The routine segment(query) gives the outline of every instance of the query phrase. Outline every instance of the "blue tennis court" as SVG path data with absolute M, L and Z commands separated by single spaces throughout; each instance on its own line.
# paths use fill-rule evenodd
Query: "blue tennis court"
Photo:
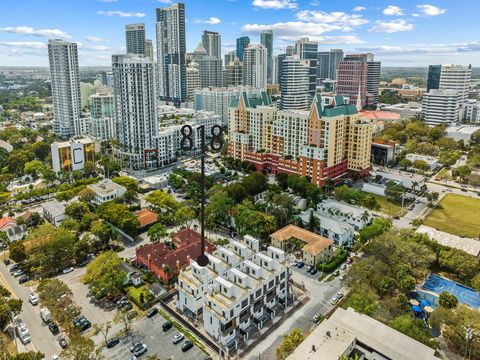
M 459 302 L 467 305 L 471 307 L 476 309 L 480 308 L 480 294 L 474 290 L 470 288 L 460 284 L 448 279 L 435 274 L 430 274 L 424 282 L 422 287 L 427 290 L 431 291 L 435 293 L 440 294 L 444 291 L 448 292 L 456 296 Z

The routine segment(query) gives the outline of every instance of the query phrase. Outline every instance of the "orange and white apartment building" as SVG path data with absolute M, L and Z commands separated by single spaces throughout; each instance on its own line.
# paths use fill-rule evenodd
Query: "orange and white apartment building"
M 312 183 L 323 186 L 329 178 L 335 181 L 345 177 L 361 177 L 367 175 L 370 170 L 371 147 L 373 128 L 371 121 L 360 116 L 356 106 L 345 103 L 343 96 L 323 97 L 318 94 L 314 97 L 310 111 L 294 110 L 278 110 L 271 102 L 267 94 L 263 93 L 258 97 L 249 97 L 244 93 L 231 102 L 229 110 L 229 137 L 228 154 L 234 158 L 253 163 L 258 171 L 265 170 L 271 173 L 280 172 L 310 177 Z

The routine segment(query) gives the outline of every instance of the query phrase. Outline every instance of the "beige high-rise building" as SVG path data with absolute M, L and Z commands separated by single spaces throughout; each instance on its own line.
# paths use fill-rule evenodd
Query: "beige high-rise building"
M 311 178 L 312 183 L 322 186 L 330 179 L 335 181 L 346 176 L 362 176 L 368 174 L 370 167 L 370 158 L 373 127 L 369 120 L 360 117 L 355 106 L 346 104 L 342 96 L 336 96 L 327 102 L 319 94 L 315 97 L 310 112 L 298 110 L 279 110 L 269 105 L 268 95 L 264 94 L 259 98 L 250 98 L 245 94 L 241 94 L 237 100 L 233 101 L 229 111 L 229 153 L 235 158 L 253 163 L 258 170 L 266 170 L 273 173 L 279 172 L 294 173 Z

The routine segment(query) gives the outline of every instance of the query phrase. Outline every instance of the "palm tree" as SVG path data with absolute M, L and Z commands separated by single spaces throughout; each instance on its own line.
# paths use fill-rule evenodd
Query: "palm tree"
M 361 221 L 365 224 L 367 223 L 370 218 L 370 216 L 369 212 L 365 210 L 362 214 L 360 220 L 361 218 Z

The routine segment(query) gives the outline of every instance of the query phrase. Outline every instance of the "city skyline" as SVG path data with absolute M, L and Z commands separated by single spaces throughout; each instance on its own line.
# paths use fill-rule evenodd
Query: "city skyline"
M 193 51 L 200 41 L 203 30 L 219 32 L 222 38 L 222 56 L 235 48 L 236 38 L 246 35 L 250 37 L 252 43 L 260 43 L 260 33 L 265 30 L 273 30 L 273 54 L 283 53 L 287 45 L 293 45 L 299 37 L 309 36 L 311 40 L 319 42 L 319 51 L 327 51 L 331 48 L 343 48 L 346 54 L 366 52 L 373 52 L 385 66 L 423 66 L 440 63 L 454 63 L 480 65 L 480 42 L 469 24 L 474 23 L 476 14 L 480 9 L 480 4 L 465 0 L 456 3 L 454 7 L 446 0 L 402 4 L 391 1 L 371 1 L 355 2 L 344 0 L 329 3 L 315 0 L 216 0 L 215 7 L 205 6 L 202 1 L 185 0 L 187 53 Z M 12 1 L 5 1 L 0 7 L 0 66 L 48 66 L 47 39 L 59 38 L 78 43 L 80 66 L 111 65 L 111 55 L 126 52 L 124 34 L 125 24 L 145 23 L 147 39 L 155 39 L 155 9 L 171 5 L 171 0 L 144 1 L 138 0 L 85 0 L 80 8 L 76 2 L 64 3 L 60 6 L 52 0 L 33 1 L 27 0 L 20 5 Z M 470 11 L 463 11 L 467 5 Z M 24 11 L 25 7 L 30 8 L 29 12 Z

